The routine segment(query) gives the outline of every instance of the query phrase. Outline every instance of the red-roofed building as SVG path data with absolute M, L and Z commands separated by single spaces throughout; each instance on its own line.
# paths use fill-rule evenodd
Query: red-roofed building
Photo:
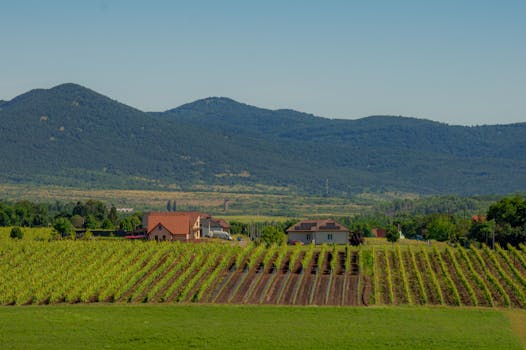
M 148 239 L 160 241 L 166 240 L 171 241 L 177 240 L 182 241 L 196 240 L 200 239 L 200 212 L 149 212 L 144 215 L 142 224 L 146 231 Z
M 386 229 L 380 228 L 373 228 L 371 231 L 374 236 L 378 238 L 385 238 L 386 236 Z
M 332 244 L 345 244 L 349 243 L 349 231 L 347 228 L 331 219 L 326 220 L 303 220 L 287 229 L 288 238 L 289 242 L 303 242 L 304 244 L 308 244 L 312 243 L 319 244 L 327 243 Z
M 481 215 L 480 216 L 478 215 L 473 215 L 472 218 L 473 221 L 478 222 L 484 222 L 486 221 L 486 217 Z

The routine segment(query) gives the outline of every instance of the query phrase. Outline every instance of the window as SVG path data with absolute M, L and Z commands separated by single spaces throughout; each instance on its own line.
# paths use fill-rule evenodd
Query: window
M 166 236 L 164 234 L 162 237 L 163 240 L 166 240 Z
M 162 225 L 159 225 L 158 228 L 158 230 L 162 230 Z
M 158 235 L 156 235 L 154 236 L 156 241 L 158 241 Z
M 330 241 L 334 240 L 333 239 L 333 234 L 332 233 L 328 233 L 327 235 L 327 239 Z
M 311 240 L 311 234 L 307 234 L 306 238 L 308 242 L 309 241 Z

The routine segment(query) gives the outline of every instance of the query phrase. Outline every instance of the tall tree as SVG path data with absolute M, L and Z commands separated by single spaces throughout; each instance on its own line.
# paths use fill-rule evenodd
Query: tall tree
M 118 221 L 119 218 L 117 212 L 116 207 L 113 205 L 112 205 L 109 212 L 108 217 L 110 221 L 111 221 L 113 225 L 116 225 Z

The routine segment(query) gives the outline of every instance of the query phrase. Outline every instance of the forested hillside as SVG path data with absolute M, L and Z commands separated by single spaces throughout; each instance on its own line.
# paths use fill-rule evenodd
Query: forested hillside
M 327 179 L 330 195 L 345 195 L 366 192 L 400 191 L 425 194 L 442 193 L 476 194 L 520 191 L 526 188 L 526 124 L 464 127 L 405 117 L 376 116 L 355 120 L 332 120 L 290 110 L 267 110 L 239 103 L 227 98 L 206 98 L 165 112 L 145 113 L 75 84 L 64 84 L 47 90 L 33 90 L 8 101 L 0 101 L 0 145 L 2 149 L 0 180 L 6 182 L 49 184 L 98 187 L 143 188 L 162 187 L 175 184 L 180 188 L 191 189 L 194 185 L 233 184 L 257 184 L 286 186 L 303 193 L 324 194 Z

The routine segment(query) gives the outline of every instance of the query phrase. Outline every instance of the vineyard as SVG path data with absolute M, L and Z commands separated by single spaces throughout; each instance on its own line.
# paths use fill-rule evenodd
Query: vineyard
M 253 245 L 243 247 L 209 243 L 194 244 L 116 241 L 17 241 L 5 240 L 0 242 L 0 305 L 110 302 L 131 303 L 163 303 L 277 304 L 285 305 L 440 305 L 526 308 L 526 247 L 468 249 L 445 247 L 381 245 L 360 247 L 306 246 L 273 246 L 269 248 Z

